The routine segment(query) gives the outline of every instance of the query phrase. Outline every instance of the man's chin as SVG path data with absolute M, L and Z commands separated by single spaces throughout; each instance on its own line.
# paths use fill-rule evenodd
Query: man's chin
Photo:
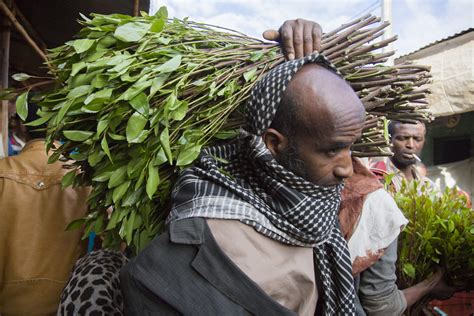
M 415 158 L 410 159 L 404 158 L 400 158 L 402 159 L 392 159 L 392 162 L 399 168 L 407 167 L 412 165 L 416 164 L 416 162 Z

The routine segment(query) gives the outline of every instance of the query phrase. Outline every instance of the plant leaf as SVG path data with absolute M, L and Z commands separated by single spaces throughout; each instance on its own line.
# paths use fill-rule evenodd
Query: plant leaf
M 148 31 L 151 25 L 145 23 L 137 22 L 130 22 L 125 24 L 118 27 L 117 28 L 114 33 L 114 37 L 124 42 L 136 42 L 140 40 Z
M 155 17 L 159 18 L 166 19 L 168 18 L 168 14 L 167 7 L 165 6 L 161 6 L 159 10 L 155 13 Z
M 255 51 L 250 54 L 250 61 L 255 62 L 259 60 L 264 56 L 264 52 L 260 50 L 256 51 Z
M 155 20 L 152 24 L 150 30 L 152 32 L 156 32 L 154 33 L 161 32 L 163 30 L 165 23 L 164 19 L 158 18 L 160 19 L 155 19 Z
M 67 231 L 74 230 L 80 228 L 85 224 L 86 220 L 85 218 L 79 218 L 74 220 L 68 224 L 65 230 Z
M 72 65 L 71 76 L 74 76 L 80 71 L 86 67 L 86 63 L 83 61 L 81 61 Z
M 131 212 L 128 218 L 125 223 L 124 236 L 126 240 L 127 244 L 130 244 L 132 240 L 133 226 L 134 226 L 136 215 L 137 217 L 137 212 Z
M 105 134 L 101 141 L 101 147 L 104 151 L 108 157 L 111 162 L 113 163 L 113 161 L 109 148 L 108 143 L 106 139 Z
M 181 60 L 182 56 L 181 55 L 177 55 L 172 58 L 156 68 L 156 71 L 161 73 L 165 73 L 172 72 L 179 68 L 179 67 L 181 64 Z
M 170 164 L 171 165 L 173 160 L 169 140 L 169 134 L 168 127 L 167 127 L 161 132 L 160 137 L 160 141 L 163 149 Z
M 243 76 L 246 82 L 249 82 L 256 78 L 255 76 L 257 69 L 256 67 L 244 73 Z
M 154 165 L 160 165 L 164 163 L 168 160 L 164 151 L 161 147 L 157 154 L 154 161 Z
M 149 97 L 153 97 L 160 88 L 161 88 L 168 78 L 170 74 L 171 73 L 163 73 L 165 74 L 161 74 L 153 79 L 152 81 L 152 85 L 151 85 Z
M 149 111 L 149 105 L 148 100 L 146 94 L 142 92 L 135 97 L 131 100 L 130 99 L 130 103 L 135 110 L 139 113 L 146 117 L 148 117 Z
M 178 166 L 185 166 L 190 164 L 199 156 L 201 149 L 202 145 L 196 144 L 194 145 L 185 149 L 179 153 L 176 164 Z
M 33 77 L 25 73 L 17 73 L 11 76 L 15 81 L 19 81 L 20 82 L 25 81 Z
M 113 188 L 123 183 L 126 178 L 126 166 L 122 166 L 114 171 L 112 173 L 109 180 L 108 185 L 108 189 Z
M 113 90 L 112 88 L 108 88 L 108 89 L 101 90 L 89 95 L 84 101 L 84 105 L 85 103 L 86 105 L 92 102 L 93 101 L 101 101 L 103 102 L 111 98 Z
M 171 111 L 170 119 L 177 120 L 175 121 L 180 121 L 186 116 L 188 109 L 188 102 L 184 101 L 182 101 L 174 103 L 180 105 Z
M 23 121 L 25 121 L 28 115 L 28 95 L 29 91 L 26 91 L 19 96 L 16 101 L 16 109 L 17 113 Z
M 90 49 L 95 42 L 95 40 L 89 39 L 80 39 L 73 41 L 72 45 L 77 54 L 80 54 Z
M 76 170 L 75 169 L 66 173 L 63 177 L 61 181 L 61 186 L 63 189 L 71 185 L 72 185 L 74 178 L 76 174 Z
M 152 85 L 152 80 L 148 80 L 146 81 L 138 82 L 126 90 L 119 98 L 119 100 L 123 99 L 124 100 L 130 100 L 139 94 L 144 90 Z
M 75 141 L 81 142 L 84 141 L 89 138 L 95 133 L 93 132 L 88 131 L 72 130 L 65 130 L 64 132 L 63 130 L 63 135 L 68 139 Z
M 153 166 L 151 163 L 148 167 L 148 176 L 146 184 L 146 192 L 148 196 L 151 200 L 158 187 L 159 181 L 159 171 L 157 166 Z
M 104 151 L 96 149 L 89 155 L 87 159 L 91 167 L 93 167 L 97 165 L 102 159 L 106 155 Z
M 23 125 L 30 126 L 36 127 L 34 126 L 39 126 L 47 122 L 53 117 L 55 113 L 53 112 L 46 112 L 41 115 L 41 117 L 31 122 L 25 124 Z
M 144 129 L 145 126 L 148 120 L 139 113 L 136 112 L 132 114 L 127 123 L 126 132 L 126 136 L 127 142 L 131 143 L 136 142 L 137 139 Z
M 129 187 L 131 182 L 130 181 L 126 181 L 114 189 L 113 194 L 113 202 L 116 203 L 120 200 L 127 191 Z
M 416 274 L 415 267 L 410 263 L 405 263 L 403 266 L 403 270 L 406 275 L 413 279 L 413 277 L 414 279 Z

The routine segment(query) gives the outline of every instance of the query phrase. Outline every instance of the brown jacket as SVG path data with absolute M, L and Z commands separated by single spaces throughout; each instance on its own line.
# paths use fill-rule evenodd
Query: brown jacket
M 39 139 L 27 143 L 20 155 L 0 160 L 0 312 L 1 316 L 12 315 L 42 315 L 55 314 L 59 301 L 59 297 L 75 261 L 85 248 L 80 241 L 81 230 L 65 231 L 66 226 L 73 220 L 86 214 L 86 203 L 89 188 L 61 189 L 61 178 L 67 170 L 62 168 L 62 163 L 47 164 L 47 156 L 44 142 Z

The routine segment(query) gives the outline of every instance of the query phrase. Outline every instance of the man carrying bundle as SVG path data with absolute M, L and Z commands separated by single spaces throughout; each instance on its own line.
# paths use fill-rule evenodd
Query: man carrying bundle
M 183 172 L 174 189 L 172 211 L 169 218 L 169 231 L 153 241 L 122 274 L 130 314 L 141 314 L 144 310 L 166 312 L 177 311 L 186 314 L 219 315 L 241 314 L 246 310 L 254 314 L 291 315 L 295 312 L 306 315 L 314 314 L 318 297 L 324 297 L 322 309 L 331 315 L 337 311 L 349 314 L 354 312 L 354 294 L 350 259 L 344 239 L 340 233 L 337 221 L 343 179 L 352 175 L 350 147 L 360 136 L 365 118 L 365 111 L 356 94 L 334 71 L 326 60 L 316 53 L 305 58 L 289 62 L 272 70 L 254 89 L 247 110 L 247 124 L 238 144 L 206 149 L 196 166 Z M 318 292 L 316 273 L 321 280 L 323 292 Z M 154 294 L 151 299 L 142 295 L 147 288 Z
M 365 119 L 365 110 L 358 97 L 327 60 L 317 53 L 312 54 L 314 38 L 310 32 L 301 37 L 299 50 L 293 49 L 295 59 L 275 68 L 254 86 L 248 103 L 246 124 L 237 143 L 204 149 L 194 167 L 183 170 L 174 189 L 172 199 L 172 210 L 168 218 L 168 230 L 157 238 L 122 270 L 121 278 L 127 314 L 241 315 L 245 314 L 268 315 L 356 315 L 356 301 L 352 265 L 346 241 L 341 233 L 338 217 L 344 180 L 354 175 L 350 147 L 360 137 Z M 426 293 L 436 285 L 438 280 L 430 280 L 416 295 Z M 390 290 L 400 297 L 393 279 L 380 281 L 392 283 Z M 399 305 L 397 312 L 402 313 L 406 304 Z M 379 299 L 381 307 L 388 302 Z M 285 32 L 281 32 L 285 43 Z

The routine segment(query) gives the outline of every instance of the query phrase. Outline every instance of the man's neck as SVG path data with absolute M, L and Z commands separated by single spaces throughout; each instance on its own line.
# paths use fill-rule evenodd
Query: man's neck
M 414 165 L 407 165 L 401 166 L 391 159 L 391 161 L 394 166 L 399 169 L 399 170 L 404 176 L 407 180 L 411 180 L 415 179 L 415 177 L 413 173 L 413 169 Z

